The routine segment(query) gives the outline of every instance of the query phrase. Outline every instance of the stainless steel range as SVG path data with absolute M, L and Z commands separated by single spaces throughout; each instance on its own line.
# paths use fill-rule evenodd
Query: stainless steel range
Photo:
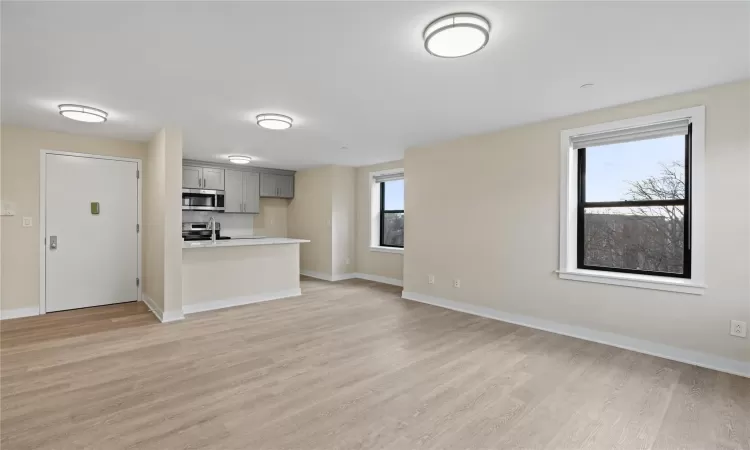
M 211 240 L 211 229 L 210 222 L 184 222 L 182 225 L 182 238 L 186 241 Z M 230 239 L 230 237 L 225 237 L 220 235 L 221 228 L 220 223 L 216 221 L 215 226 L 216 239 L 220 240 Z

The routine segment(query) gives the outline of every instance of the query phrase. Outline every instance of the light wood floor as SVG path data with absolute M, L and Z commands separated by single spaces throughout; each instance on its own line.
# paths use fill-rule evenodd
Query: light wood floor
M 139 303 L 96 308 L 1 322 L 1 449 L 304 449 L 481 449 L 538 448 L 638 449 L 643 448 L 750 449 L 750 380 L 619 349 L 401 300 L 400 289 L 359 280 L 333 284 L 305 279 L 302 297 L 192 315 L 182 322 L 161 324 Z

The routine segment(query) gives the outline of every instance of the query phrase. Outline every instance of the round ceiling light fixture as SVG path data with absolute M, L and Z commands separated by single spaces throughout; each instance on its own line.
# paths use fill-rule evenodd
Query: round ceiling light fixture
M 431 54 L 439 57 L 454 58 L 470 55 L 482 49 L 487 43 L 489 39 L 490 24 L 487 19 L 479 15 L 471 13 L 454 13 L 439 18 L 429 24 L 425 29 L 423 34 L 425 49 Z
M 235 164 L 247 164 L 251 162 L 252 158 L 248 156 L 238 155 L 230 155 L 228 158 L 230 162 L 234 163 Z
M 286 129 L 291 128 L 293 120 L 291 117 L 279 114 L 265 113 L 266 114 L 261 114 L 256 117 L 258 125 L 264 128 L 274 130 L 282 130 Z
M 108 117 L 108 113 L 99 109 L 81 105 L 71 104 L 61 104 L 59 107 L 59 113 L 63 116 L 70 119 L 83 122 L 94 123 L 98 123 L 105 122 Z

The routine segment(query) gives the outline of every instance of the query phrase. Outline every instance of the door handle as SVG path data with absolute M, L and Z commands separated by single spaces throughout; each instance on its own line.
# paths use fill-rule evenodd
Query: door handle
M 57 236 L 50 236 L 50 249 L 57 249 Z

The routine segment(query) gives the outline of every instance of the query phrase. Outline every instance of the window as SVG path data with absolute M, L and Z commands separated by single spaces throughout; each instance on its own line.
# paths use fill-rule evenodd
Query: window
M 683 110 L 563 131 L 560 136 L 563 155 L 561 206 L 560 278 L 701 294 L 703 286 L 703 183 L 704 107 Z
M 690 220 L 690 172 L 689 161 L 691 137 L 691 126 L 685 121 L 685 126 L 667 130 L 662 137 L 591 146 L 578 149 L 578 169 L 577 268 L 584 269 L 690 278 L 690 245 L 688 241 Z
M 403 169 L 390 169 L 382 171 L 370 173 L 371 199 L 371 233 L 370 250 L 394 253 L 403 253 L 405 224 L 404 205 L 404 192 L 405 186 Z
M 404 247 L 404 179 L 396 179 L 380 182 L 380 236 L 379 245 L 383 247 Z

